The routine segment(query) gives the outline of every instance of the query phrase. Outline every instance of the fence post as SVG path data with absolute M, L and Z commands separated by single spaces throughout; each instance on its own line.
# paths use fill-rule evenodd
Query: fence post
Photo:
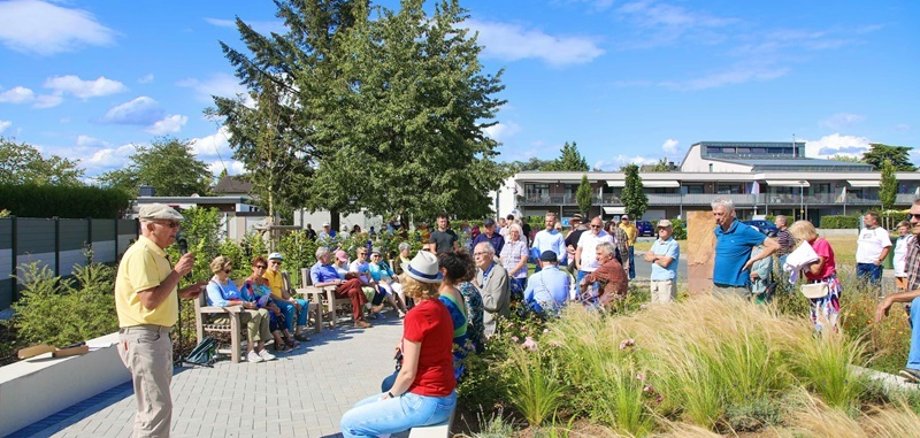
M 54 220 L 54 248 L 55 254 L 54 258 L 55 266 L 55 277 L 60 276 L 60 254 L 61 250 L 60 239 L 60 222 L 59 217 L 55 216 L 51 218 Z
M 96 256 L 92 253 L 93 245 L 92 220 L 91 216 L 86 218 L 87 224 L 87 242 L 88 248 L 93 257 Z M 92 259 L 88 261 L 91 263 L 93 261 Z
M 17 216 L 11 214 L 10 218 L 11 222 L 11 273 L 12 287 L 11 302 L 15 302 L 19 299 L 17 274 L 18 244 L 18 237 Z

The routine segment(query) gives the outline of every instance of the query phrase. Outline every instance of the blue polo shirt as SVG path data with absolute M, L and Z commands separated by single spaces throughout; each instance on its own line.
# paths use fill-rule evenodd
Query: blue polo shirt
M 313 284 L 319 284 L 331 282 L 335 280 L 342 279 L 333 265 L 324 265 L 319 262 L 317 262 L 310 270 L 311 279 Z
M 743 287 L 749 284 L 750 279 L 748 270 L 742 270 L 743 266 L 751 257 L 752 249 L 765 241 L 765 236 L 751 227 L 734 219 L 728 230 L 724 231 L 717 225 L 714 230 L 716 241 L 713 275 L 713 282 L 717 285 Z
M 655 241 L 651 248 L 651 252 L 656 255 L 671 257 L 673 259 L 667 268 L 662 267 L 657 263 L 651 263 L 651 275 L 650 279 L 654 281 L 669 280 L 676 280 L 680 254 L 679 244 L 672 236 L 667 240 L 663 242 L 660 238 Z

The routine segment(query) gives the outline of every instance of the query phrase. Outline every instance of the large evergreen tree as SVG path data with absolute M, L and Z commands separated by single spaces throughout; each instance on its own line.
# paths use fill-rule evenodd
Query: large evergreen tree
M 625 185 L 623 189 L 621 199 L 624 205 L 626 213 L 635 220 L 641 218 L 647 208 L 648 202 L 639 173 L 639 167 L 634 164 L 624 166 L 625 178 Z
M 560 150 L 560 157 L 544 169 L 550 171 L 580 171 L 584 172 L 589 170 L 590 168 L 584 156 L 578 150 L 576 142 L 573 141 L 570 145 L 567 141 Z
M 877 143 L 872 143 L 869 151 L 865 152 L 861 161 L 872 165 L 876 171 L 880 171 L 883 165 L 886 160 L 890 161 L 897 171 L 913 171 L 917 170 L 910 160 L 909 153 L 912 148 L 904 146 L 893 146 Z

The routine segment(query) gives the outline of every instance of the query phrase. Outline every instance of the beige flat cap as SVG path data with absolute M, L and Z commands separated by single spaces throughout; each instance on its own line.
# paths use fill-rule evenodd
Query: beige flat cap
M 156 203 L 154 204 L 146 204 L 140 207 L 139 211 L 138 218 L 144 220 L 168 220 L 181 221 L 184 217 L 170 206 L 164 204 Z

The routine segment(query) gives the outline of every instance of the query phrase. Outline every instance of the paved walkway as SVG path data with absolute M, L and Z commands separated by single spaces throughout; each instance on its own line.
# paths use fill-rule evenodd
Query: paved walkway
M 355 402 L 379 390 L 380 381 L 393 370 L 392 351 L 401 337 L 402 323 L 390 312 L 387 318 L 376 321 L 370 330 L 355 330 L 346 322 L 347 327 L 324 331 L 291 353 L 285 354 L 272 362 L 251 364 L 244 362 L 234 365 L 228 360 L 220 361 L 212 368 L 177 369 L 172 385 L 174 405 L 172 437 L 327 437 L 338 436 L 340 418 Z M 68 409 L 20 431 L 22 436 L 87 437 L 129 437 L 134 413 L 133 391 L 130 384 L 125 384 Z

